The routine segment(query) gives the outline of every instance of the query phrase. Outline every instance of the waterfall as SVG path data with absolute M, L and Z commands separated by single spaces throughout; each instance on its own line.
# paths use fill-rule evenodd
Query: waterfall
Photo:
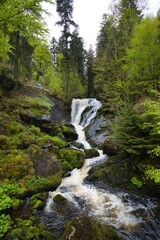
M 106 155 L 103 155 L 102 151 L 98 151 L 100 152 L 100 156 L 89 159 L 86 159 L 81 169 L 76 169 L 72 170 L 71 175 L 62 179 L 60 186 L 54 191 L 49 193 L 49 198 L 45 209 L 46 213 L 52 212 L 52 207 L 54 203 L 53 199 L 57 194 L 61 194 L 63 196 L 77 208 L 81 212 L 83 212 L 89 216 L 93 217 L 98 220 L 102 223 L 111 225 L 119 229 L 125 229 L 129 231 L 135 229 L 140 224 L 144 223 L 150 215 L 151 209 L 155 209 L 155 203 L 152 201 L 136 197 L 133 200 L 133 195 L 131 196 L 130 194 L 116 190 L 112 190 L 112 191 L 96 187 L 91 184 L 86 184 L 84 181 L 87 176 L 89 171 L 93 164 L 107 160 Z M 95 99 L 73 99 L 72 104 L 71 121 L 75 128 L 79 136 L 78 140 L 83 144 L 85 148 L 92 148 L 86 141 L 84 129 L 95 117 L 98 109 L 101 107 L 101 103 Z M 131 238 L 124 238 L 127 239 L 133 239 Z M 83 207 L 81 206 L 83 201 Z

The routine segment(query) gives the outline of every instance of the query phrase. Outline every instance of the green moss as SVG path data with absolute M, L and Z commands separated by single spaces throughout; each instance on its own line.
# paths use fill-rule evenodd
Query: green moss
M 54 202 L 58 203 L 62 203 L 63 204 L 67 202 L 67 199 L 60 194 L 57 194 L 54 198 Z
M 30 198 L 30 203 L 32 207 L 32 209 L 38 209 L 44 206 L 43 202 L 47 199 L 48 195 L 45 191 L 44 193 L 38 193 L 34 195 Z
M 21 110 L 21 112 L 22 114 L 31 116 L 40 117 L 45 114 L 50 113 L 51 108 L 52 104 L 52 102 L 46 97 L 33 97 L 25 96 L 25 97 L 21 104 L 21 105 L 25 108 Z
M 52 176 L 48 176 L 47 178 L 39 177 L 37 177 L 33 176 L 27 179 L 25 183 L 25 187 L 26 187 L 28 192 L 33 193 L 35 193 L 45 191 L 49 189 L 52 189 L 54 186 L 55 190 L 59 185 L 61 182 L 62 177 L 63 175 L 63 171 L 60 171 L 58 172 Z
M 132 177 L 131 182 L 132 183 L 138 188 L 142 187 L 143 186 L 143 182 L 138 179 L 137 177 Z
M 55 137 L 52 137 L 53 142 L 56 147 L 57 145 L 59 149 L 64 148 L 68 146 L 68 142 L 67 142 L 61 138 L 57 136 L 53 136 Z
M 20 199 L 14 198 L 12 198 L 12 205 L 11 206 L 13 210 L 15 210 L 21 207 L 24 203 L 24 201 Z
M 60 156 L 62 160 L 62 164 L 64 168 L 66 171 L 71 170 L 75 168 L 80 168 L 82 165 L 84 161 L 86 156 L 85 153 L 79 150 L 68 148 L 64 149 L 61 149 L 59 153 L 60 153 Z
M 17 180 L 19 180 L 29 175 L 33 175 L 34 173 L 33 163 L 30 161 L 29 156 L 21 151 L 21 152 L 16 155 L 17 154 L 11 153 L 13 154 L 8 154 L 3 160 L 3 162 L 1 159 L 0 168 L 0 179 L 3 180 L 7 178 L 7 179 L 11 180 L 14 178 Z
M 92 239 L 93 240 L 120 240 L 122 239 L 117 231 L 111 227 L 104 224 L 102 224 L 95 220 L 85 217 L 78 217 L 72 221 L 65 224 L 64 228 L 64 232 L 62 236 L 61 235 L 60 240 L 65 240 L 66 238 L 66 236 L 70 236 L 72 235 L 71 239 L 74 240 L 78 240 L 82 238 L 82 233 L 83 235 L 83 239 L 88 240 Z

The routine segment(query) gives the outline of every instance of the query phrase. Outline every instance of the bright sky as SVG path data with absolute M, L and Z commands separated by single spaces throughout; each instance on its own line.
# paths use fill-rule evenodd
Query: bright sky
M 99 31 L 101 20 L 102 22 L 102 16 L 103 14 L 108 12 L 109 10 L 109 6 L 112 1 L 113 0 L 74 0 L 74 4 L 73 19 L 79 26 L 79 32 L 80 36 L 84 39 L 85 46 L 84 46 L 87 51 L 92 43 L 93 48 L 95 46 L 96 40 Z M 46 18 L 50 32 L 50 38 L 54 36 L 57 40 L 59 38 L 60 34 L 60 28 L 57 26 L 55 26 L 55 22 L 59 20 L 59 18 L 57 15 L 56 10 L 56 6 L 53 6 L 48 8 L 52 15 L 51 16 Z M 147 13 L 155 15 L 160 7 L 160 0 L 148 0 L 148 9 Z

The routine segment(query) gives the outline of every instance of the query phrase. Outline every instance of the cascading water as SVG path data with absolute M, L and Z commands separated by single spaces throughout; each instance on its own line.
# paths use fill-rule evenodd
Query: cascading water
M 53 199 L 57 194 L 61 194 L 63 196 L 71 203 L 82 213 L 82 212 L 98 220 L 102 223 L 114 226 L 116 228 L 121 232 L 123 239 L 156 239 L 160 239 L 160 232 L 156 230 L 157 231 L 155 238 L 149 237 L 147 238 L 147 230 L 149 229 L 151 236 L 155 236 L 151 232 L 155 232 L 154 211 L 155 205 L 154 201 L 146 198 L 143 198 L 116 190 L 105 190 L 101 188 L 98 188 L 92 185 L 84 183 L 84 179 L 88 176 L 88 173 L 92 165 L 103 161 L 107 159 L 106 155 L 103 155 L 101 151 L 99 151 L 100 155 L 101 156 L 89 159 L 86 159 L 82 168 L 80 169 L 75 169 L 71 172 L 71 176 L 63 178 L 61 183 L 57 190 L 49 193 L 50 197 L 45 208 L 46 215 L 52 212 L 54 208 L 54 204 Z M 72 103 L 72 107 L 71 120 L 79 136 L 77 141 L 83 144 L 84 148 L 88 149 L 92 147 L 86 141 L 85 134 L 83 130 L 92 120 L 96 116 L 97 110 L 101 107 L 101 103 L 95 99 L 73 99 Z M 143 235 L 137 231 L 137 228 L 142 229 L 144 233 L 144 237 Z M 148 220 L 150 223 L 145 230 L 145 224 Z

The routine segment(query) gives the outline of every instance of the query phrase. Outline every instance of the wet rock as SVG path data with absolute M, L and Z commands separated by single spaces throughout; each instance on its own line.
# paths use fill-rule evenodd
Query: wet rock
M 73 142 L 69 145 L 72 147 L 74 147 L 80 149 L 84 149 L 84 147 L 82 143 L 78 142 Z
M 109 156 L 114 156 L 118 154 L 118 149 L 117 149 L 115 144 L 113 140 L 111 139 L 106 139 L 104 143 L 103 144 L 103 153 L 108 155 Z
M 86 138 L 87 140 L 94 136 L 101 128 L 101 125 L 105 118 L 103 116 L 99 116 L 101 117 L 95 119 L 85 128 Z
M 80 216 L 81 217 L 77 217 L 71 221 L 67 223 L 64 227 L 64 231 L 61 237 L 60 236 L 60 240 L 68 240 L 66 239 L 78 240 L 82 239 L 89 240 L 113 240 L 120 240 L 122 239 L 119 233 L 113 228 L 109 226 L 102 224 L 99 222 L 95 220 L 88 217 Z
M 86 158 L 90 158 L 97 157 L 99 156 L 99 152 L 95 149 L 85 149 L 84 151 L 86 155 Z
M 97 148 L 102 149 L 102 146 L 104 142 L 108 137 L 109 136 L 109 132 L 107 128 L 110 125 L 110 121 L 105 119 L 103 116 L 100 116 L 96 118 L 85 128 L 86 138 L 92 146 L 99 147 Z
M 61 204 L 63 204 L 67 202 L 67 199 L 60 194 L 58 194 L 53 198 L 54 202 Z
M 75 140 L 77 140 L 78 136 L 78 135 L 74 129 L 67 126 L 62 126 L 62 128 L 61 129 L 63 134 L 66 141 L 71 142 Z
M 70 119 L 70 108 L 64 104 L 64 102 L 60 100 L 56 99 L 54 99 L 54 105 L 51 110 L 51 119 L 54 123 L 58 123 L 59 125 L 63 125 L 67 123 L 69 123 Z

